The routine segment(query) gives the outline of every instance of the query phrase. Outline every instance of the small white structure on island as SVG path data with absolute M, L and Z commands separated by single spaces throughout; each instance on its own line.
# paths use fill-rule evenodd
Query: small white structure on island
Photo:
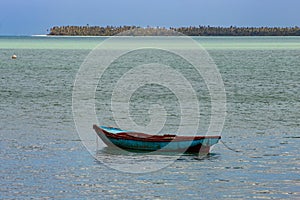
M 16 54 L 12 55 L 12 59 L 16 59 L 18 57 L 15 55 Z

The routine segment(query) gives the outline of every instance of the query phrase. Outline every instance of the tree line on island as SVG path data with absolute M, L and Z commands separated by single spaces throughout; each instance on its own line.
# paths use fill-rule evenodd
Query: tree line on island
M 168 28 L 162 27 L 149 27 L 144 28 L 137 26 L 108 26 L 104 27 L 98 26 L 91 26 L 87 25 L 85 26 L 56 26 L 51 28 L 49 35 L 72 36 L 112 36 L 116 35 L 137 36 L 167 36 L 178 35 L 178 32 L 184 35 L 191 36 L 300 36 L 300 29 L 298 26 L 292 27 L 238 27 L 234 26 L 226 27 L 197 26 L 183 27 L 174 28 L 172 27 Z

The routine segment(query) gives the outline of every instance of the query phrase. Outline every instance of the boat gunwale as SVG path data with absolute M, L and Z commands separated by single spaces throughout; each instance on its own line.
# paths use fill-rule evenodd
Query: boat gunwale
M 180 136 L 171 134 L 159 135 L 152 135 L 143 133 L 128 131 L 129 132 L 112 133 L 103 129 L 96 125 L 92 126 L 96 132 L 104 135 L 109 138 L 120 139 L 131 140 L 149 142 L 175 142 L 192 141 L 203 140 L 216 139 L 220 140 L 222 136 Z M 112 127 L 107 127 L 110 128 Z

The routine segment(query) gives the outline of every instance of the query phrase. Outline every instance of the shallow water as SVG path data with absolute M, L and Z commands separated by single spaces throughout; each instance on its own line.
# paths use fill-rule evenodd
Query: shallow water
M 300 37 L 199 37 L 193 38 L 205 46 L 218 67 L 223 78 L 227 97 L 227 115 L 222 135 L 222 139 L 226 145 L 240 152 L 233 152 L 220 143 L 212 149 L 212 154 L 205 157 L 198 157 L 194 155 L 183 155 L 163 169 L 151 173 L 139 174 L 126 173 L 114 170 L 92 157 L 82 144 L 76 131 L 72 113 L 72 89 L 77 71 L 88 54 L 103 38 L 0 37 L 0 149 L 0 198 L 63 198 L 122 199 L 142 198 L 151 199 L 204 199 L 225 198 L 251 199 L 255 198 L 266 199 L 300 199 L 300 163 L 299 150 L 300 128 Z M 141 109 L 146 101 L 146 106 L 158 101 L 165 106 L 169 115 L 166 131 L 173 131 L 173 125 L 178 123 L 178 104 L 172 103 L 175 99 L 169 91 L 158 87 L 151 89 L 146 87 L 133 97 L 133 117 L 139 124 L 147 123 L 149 119 L 140 117 L 147 114 L 147 109 Z M 147 163 L 153 161 L 160 163 L 173 161 L 177 154 L 137 156 L 133 153 L 117 153 L 101 147 L 94 155 L 107 163 L 118 164 L 129 163 L 127 167 L 139 163 Z M 109 96 L 99 95 L 99 91 L 106 91 L 99 84 L 96 95 L 97 115 L 104 125 L 114 125 L 111 116 L 104 116 L 100 113 L 109 111 L 104 109 Z M 206 89 L 200 90 L 203 113 L 200 118 L 203 122 L 203 132 L 208 128 L 206 116 L 210 113 Z M 127 59 L 115 63 L 116 67 L 132 61 Z M 120 67 L 120 71 L 111 70 L 117 75 L 126 69 Z M 13 54 L 19 57 L 15 60 L 10 59 Z M 153 52 L 154 59 L 159 57 Z M 175 67 L 180 68 L 180 61 Z M 197 81 L 197 76 L 190 79 Z

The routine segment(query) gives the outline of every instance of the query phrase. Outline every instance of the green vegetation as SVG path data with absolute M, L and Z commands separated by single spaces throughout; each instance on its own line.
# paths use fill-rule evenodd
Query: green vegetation
M 78 36 L 106 36 L 121 35 L 144 36 L 154 36 L 173 35 L 177 34 L 173 31 L 179 32 L 185 35 L 192 36 L 300 36 L 300 28 L 296 26 L 294 27 L 237 27 L 233 26 L 229 27 L 217 27 L 203 26 L 193 27 L 195 26 L 174 28 L 157 27 L 153 28 L 153 27 L 142 28 L 137 26 L 108 26 L 104 27 L 96 26 L 91 26 L 87 25 L 85 26 L 56 26 L 50 29 L 49 35 L 55 35 Z

